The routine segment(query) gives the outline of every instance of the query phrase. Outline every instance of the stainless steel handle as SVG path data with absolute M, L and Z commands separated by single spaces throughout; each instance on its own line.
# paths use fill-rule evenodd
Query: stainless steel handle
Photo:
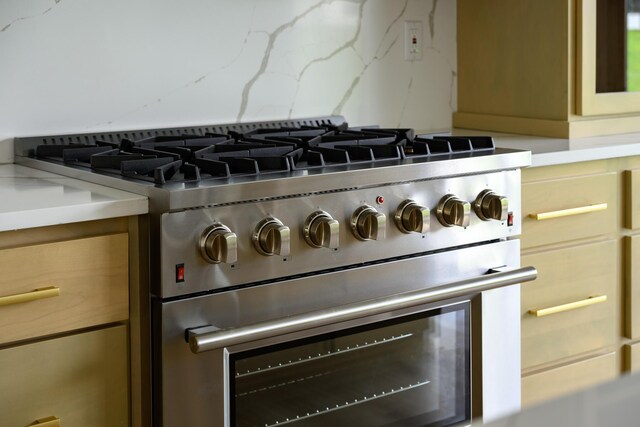
M 442 300 L 459 297 L 518 283 L 534 280 L 537 276 L 537 270 L 533 267 L 526 267 L 515 269 L 504 268 L 489 270 L 488 274 L 423 290 L 412 291 L 328 309 L 295 315 L 284 318 L 236 328 L 224 329 L 218 329 L 212 326 L 188 330 L 188 340 L 191 351 L 197 353 L 219 349 L 249 341 L 257 340 L 355 319 Z
M 608 209 L 608 203 L 601 203 L 597 204 L 579 207 L 541 213 L 533 213 L 528 216 L 536 220 L 544 220 L 557 218 L 561 217 L 578 215 L 588 213 L 596 212 Z

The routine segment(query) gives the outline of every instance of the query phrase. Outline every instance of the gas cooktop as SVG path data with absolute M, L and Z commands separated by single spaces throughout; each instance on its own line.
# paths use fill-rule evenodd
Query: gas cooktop
M 161 185 L 169 182 L 187 182 L 288 172 L 314 169 L 326 172 L 338 166 L 372 164 L 392 160 L 431 158 L 495 150 L 493 140 L 489 137 L 416 136 L 413 129 L 401 128 L 349 127 L 347 123 L 338 120 L 316 125 L 289 126 L 262 128 L 258 127 L 247 131 L 230 128 L 223 134 L 203 128 L 192 128 L 171 132 L 161 131 L 125 132 L 121 137 L 105 134 L 73 136 L 64 139 L 52 137 L 33 142 L 37 144 L 30 155 L 43 160 L 63 163 L 72 166 L 85 167 L 97 172 L 112 173 Z
M 173 128 L 19 138 L 15 140 L 16 163 L 148 196 L 152 210 L 162 212 L 234 202 L 331 191 L 465 174 L 479 173 L 520 167 L 531 162 L 529 153 L 495 147 L 492 137 L 465 137 L 442 135 L 418 135 L 411 128 L 350 127 L 342 116 L 327 116 L 317 118 Z

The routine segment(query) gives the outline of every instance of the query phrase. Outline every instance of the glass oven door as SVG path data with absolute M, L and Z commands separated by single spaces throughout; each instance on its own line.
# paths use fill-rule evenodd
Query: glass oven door
M 360 426 L 377 427 L 448 426 L 470 421 L 470 301 L 464 301 L 419 313 L 380 322 L 296 340 L 229 355 L 229 384 L 230 424 L 237 427 L 306 426 Z

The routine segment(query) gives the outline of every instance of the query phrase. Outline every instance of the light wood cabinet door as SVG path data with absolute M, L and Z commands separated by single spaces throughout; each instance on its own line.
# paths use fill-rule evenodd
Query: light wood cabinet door
M 522 265 L 533 265 L 537 267 L 539 275 L 536 281 L 522 286 L 521 297 L 522 365 L 523 369 L 615 344 L 618 339 L 618 313 L 619 253 L 617 240 L 607 241 L 526 255 L 522 257 Z M 532 311 L 559 307 L 560 311 L 552 314 L 540 311 L 537 317 Z M 566 306 L 573 303 L 578 305 Z
M 49 417 L 58 417 L 62 427 L 117 427 L 129 425 L 128 361 L 126 325 L 113 327 L 4 349 L 0 351 L 0 366 L 3 370 L 0 385 L 0 425 L 15 427 L 28 426 L 37 420 Z
M 619 373 L 617 353 L 611 353 L 589 359 L 522 377 L 522 405 L 527 406 L 585 388 L 617 377 Z
M 116 234 L 0 250 L 0 344 L 124 320 L 128 319 L 128 233 Z M 34 295 L 45 297 L 25 302 L 21 299 L 33 299 Z M 34 291 L 45 288 L 45 295 Z
M 618 202 L 616 172 L 606 173 L 522 184 L 522 228 L 521 244 L 523 249 L 549 244 L 563 242 L 615 232 L 617 228 L 617 206 Z

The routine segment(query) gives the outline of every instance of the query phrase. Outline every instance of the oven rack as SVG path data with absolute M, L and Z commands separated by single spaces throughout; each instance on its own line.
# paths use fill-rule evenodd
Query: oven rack
M 345 409 L 360 404 L 369 402 L 420 387 L 424 386 L 430 383 L 430 380 L 419 381 L 419 382 L 398 388 L 393 388 L 387 391 L 382 391 L 369 396 L 365 396 L 361 398 L 350 401 L 330 407 L 326 407 L 323 409 L 318 409 L 314 412 L 308 412 L 304 415 L 298 415 L 294 418 L 287 418 L 283 420 L 273 422 L 270 424 L 265 422 L 264 427 L 273 427 L 293 423 L 335 411 Z
M 264 373 L 283 368 L 288 368 L 293 366 L 315 361 L 334 356 L 340 355 L 359 350 L 368 349 L 381 345 L 401 340 L 413 336 L 413 333 L 405 333 L 407 334 L 396 335 L 376 339 L 372 342 L 366 341 L 362 344 L 349 345 L 344 348 L 339 348 L 335 350 L 330 350 L 325 353 L 318 353 L 315 355 L 310 355 L 305 358 L 301 357 L 296 360 L 290 360 L 273 365 L 269 365 L 263 368 L 258 368 L 254 370 L 248 370 L 242 373 L 238 372 L 236 374 L 236 379 L 238 379 L 249 376 Z

